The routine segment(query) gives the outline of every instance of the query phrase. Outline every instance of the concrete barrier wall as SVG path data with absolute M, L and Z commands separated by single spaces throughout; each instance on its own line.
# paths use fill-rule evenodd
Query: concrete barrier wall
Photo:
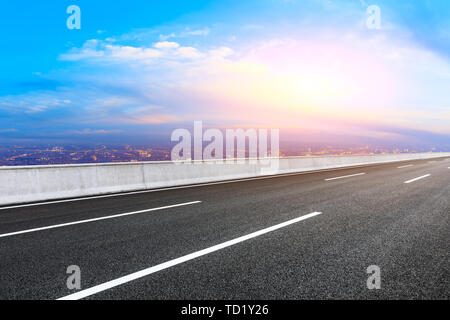
M 304 157 L 294 157 L 265 159 L 260 161 L 256 160 L 194 161 L 176 163 L 172 162 L 153 162 L 131 163 L 70 165 L 16 167 L 0 167 L 0 205 L 7 205 L 40 201 L 116 193 L 211 182 L 279 174 L 311 171 L 353 166 L 420 159 L 428 159 L 446 156 L 450 157 L 450 153 L 425 153 L 421 154 L 370 155 Z

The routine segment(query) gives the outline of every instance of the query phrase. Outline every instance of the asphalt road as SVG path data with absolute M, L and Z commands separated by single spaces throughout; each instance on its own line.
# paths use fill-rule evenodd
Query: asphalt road
M 450 299 L 449 241 L 450 237 L 450 157 L 444 159 L 411 161 L 328 171 L 159 191 L 0 209 L 0 299 L 166 299 Z M 66 269 L 72 265 L 80 266 L 82 290 L 68 290 Z M 367 289 L 367 268 L 372 265 L 380 266 L 381 274 L 381 290 Z

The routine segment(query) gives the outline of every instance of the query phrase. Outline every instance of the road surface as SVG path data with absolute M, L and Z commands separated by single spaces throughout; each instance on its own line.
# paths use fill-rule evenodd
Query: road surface
M 0 299 L 293 299 L 450 299 L 449 241 L 450 237 L 450 158 L 440 158 L 282 176 L 154 191 L 0 208 Z M 72 265 L 80 266 L 82 290 L 68 290 L 66 269 Z M 373 265 L 379 266 L 381 273 L 381 290 L 367 289 L 367 268 Z

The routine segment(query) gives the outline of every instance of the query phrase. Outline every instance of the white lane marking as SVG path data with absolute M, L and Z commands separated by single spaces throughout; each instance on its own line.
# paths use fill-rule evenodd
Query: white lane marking
M 18 235 L 35 232 L 52 229 L 75 225 L 87 223 L 104 220 L 122 217 L 139 214 L 144 213 L 161 210 L 196 204 L 202 203 L 200 201 L 193 201 L 195 202 L 190 202 L 160 207 L 143 210 L 126 213 L 96 218 L 84 220 L 61 224 L 43 227 L 14 232 L 0 235 L 0 238 L 3 238 Z
M 357 173 L 359 174 L 355 174 L 343 176 L 331 178 L 325 179 L 325 181 L 330 181 L 340 179 L 352 177 L 364 175 L 367 173 Z
M 407 167 L 411 167 L 414 165 L 410 164 L 409 165 L 399 166 L 398 169 L 407 168 Z
M 423 179 L 428 177 L 432 175 L 430 174 L 429 174 L 416 178 L 406 181 L 403 183 L 407 184 Z
M 121 285 L 166 269 L 183 263 L 220 250 L 257 237 L 274 231 L 313 217 L 322 214 L 321 212 L 315 212 L 268 228 L 267 228 L 214 246 L 204 249 L 158 265 L 128 275 L 78 292 L 58 299 L 59 300 L 78 300 Z

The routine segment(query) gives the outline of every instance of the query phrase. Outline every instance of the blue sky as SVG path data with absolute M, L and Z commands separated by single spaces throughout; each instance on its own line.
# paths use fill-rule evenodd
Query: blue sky
M 450 3 L 446 1 L 293 0 L 205 1 L 82 1 L 19 1 L 5 3 L 0 11 L 0 32 L 5 46 L 0 52 L 0 142 L 32 142 L 62 141 L 72 142 L 149 141 L 154 138 L 169 139 L 171 128 L 186 127 L 195 120 L 203 120 L 207 125 L 222 127 L 270 127 L 285 128 L 292 135 L 324 135 L 333 143 L 333 136 L 353 135 L 386 141 L 414 141 L 449 145 L 450 125 Z M 81 8 L 82 30 L 68 30 L 66 26 L 66 8 L 73 3 Z M 381 10 L 381 30 L 369 30 L 366 25 L 368 5 L 378 5 Z

